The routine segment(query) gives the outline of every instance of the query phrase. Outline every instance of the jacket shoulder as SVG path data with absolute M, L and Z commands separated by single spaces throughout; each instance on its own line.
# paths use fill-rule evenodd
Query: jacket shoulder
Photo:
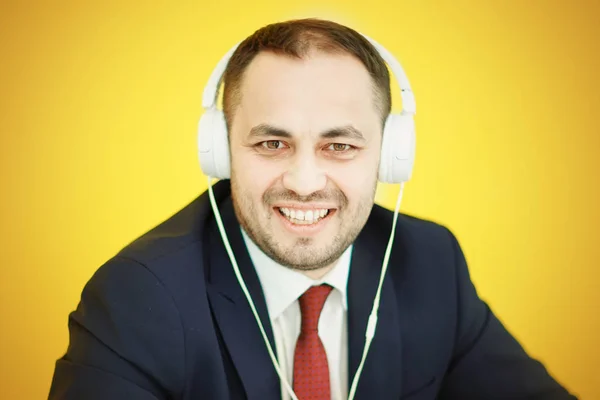
M 204 231 L 208 221 L 214 218 L 209 199 L 208 191 L 205 191 L 184 207 L 168 218 L 147 232 L 137 238 L 125 246 L 118 252 L 117 256 L 134 260 L 143 264 L 151 263 L 165 257 L 175 257 L 183 252 L 193 251 L 197 253 L 202 246 Z M 228 181 L 219 181 L 213 187 L 213 192 L 218 203 L 229 195 L 229 186 Z
M 148 263 L 182 250 L 187 247 L 201 242 L 204 223 L 208 215 L 205 211 L 200 196 L 170 217 L 124 246 L 117 254 L 118 257 L 128 258 L 144 264 Z
M 408 246 L 412 246 L 434 248 L 440 248 L 441 245 L 444 249 L 452 250 L 453 242 L 455 239 L 453 232 L 444 225 L 433 220 L 419 217 L 410 214 L 399 212 L 396 227 L 395 241 L 399 241 Z M 382 206 L 375 204 L 371 213 L 368 224 L 378 227 L 380 234 L 384 233 L 389 236 L 392 227 L 394 212 Z

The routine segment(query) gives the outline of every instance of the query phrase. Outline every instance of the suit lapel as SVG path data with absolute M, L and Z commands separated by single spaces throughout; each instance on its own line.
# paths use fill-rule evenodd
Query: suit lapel
M 213 219 L 205 234 L 209 266 L 209 299 L 220 331 L 245 390 L 248 399 L 274 399 L 280 397 L 280 386 L 279 379 L 269 356 L 268 351 L 248 302 L 240 287 L 214 220 Z M 274 352 L 276 352 L 270 320 L 261 286 L 248 253 L 235 216 L 230 197 L 219 206 L 225 229 L 239 268 L 256 308 Z
M 365 340 L 365 332 L 377 288 L 388 236 L 381 237 L 381 228 L 369 221 L 355 242 L 348 285 L 348 324 L 349 366 L 348 390 L 350 390 L 356 371 L 361 361 Z M 399 399 L 401 394 L 402 369 L 401 356 L 401 330 L 397 298 L 388 268 L 382 290 L 376 331 L 358 383 L 356 399 Z M 389 265 L 400 262 L 392 254 Z

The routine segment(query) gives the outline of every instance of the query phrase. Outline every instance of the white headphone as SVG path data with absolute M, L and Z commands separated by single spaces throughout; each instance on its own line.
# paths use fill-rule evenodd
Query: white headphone
M 381 183 L 400 183 L 408 181 L 412 174 L 415 155 L 415 125 L 413 117 L 416 112 L 416 103 L 407 77 L 398 60 L 385 48 L 367 36 L 363 35 L 376 49 L 392 71 L 400 87 L 403 109 L 401 113 L 397 114 L 392 113 L 388 115 L 383 132 L 378 178 Z M 203 93 L 202 105 L 205 111 L 198 124 L 198 149 L 201 168 L 205 175 L 220 179 L 230 179 L 230 156 L 227 129 L 223 112 L 217 108 L 217 104 L 220 84 L 229 60 L 240 43 L 238 43 L 226 53 L 216 66 L 211 75 Z
M 384 127 L 378 178 L 381 183 L 401 183 L 392 221 L 392 227 L 385 253 L 377 291 L 374 298 L 372 310 L 365 331 L 365 344 L 361 360 L 349 389 L 348 400 L 354 400 L 359 380 L 376 330 L 382 286 L 387 270 L 396 229 L 397 219 L 403 193 L 404 183 L 411 178 L 415 155 L 415 127 L 413 117 L 416 111 L 415 100 L 407 78 L 400 64 L 385 48 L 369 38 L 362 35 L 373 44 L 384 60 L 388 64 L 400 86 L 403 105 L 403 111 L 399 114 L 389 114 Z M 201 118 L 198 127 L 198 148 L 201 168 L 208 179 L 208 190 L 210 201 L 223 242 L 232 264 L 237 279 L 254 316 L 274 367 L 290 397 L 294 400 L 298 400 L 291 386 L 283 374 L 252 299 L 243 279 L 225 231 L 211 185 L 212 178 L 230 179 L 230 158 L 227 129 L 223 112 L 217 109 L 218 91 L 226 66 L 233 53 L 239 45 L 239 42 L 221 59 L 213 71 L 204 90 L 202 104 L 206 111 Z

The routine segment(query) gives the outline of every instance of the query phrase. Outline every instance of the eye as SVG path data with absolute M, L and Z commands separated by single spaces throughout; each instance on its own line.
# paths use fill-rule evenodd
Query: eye
M 333 143 L 328 146 L 329 151 L 330 150 L 332 150 L 335 152 L 342 152 L 350 150 L 353 147 L 347 144 L 337 143 Z
M 276 150 L 280 149 L 284 147 L 283 142 L 278 140 L 269 140 L 271 141 L 266 141 L 261 143 L 261 146 L 269 150 Z

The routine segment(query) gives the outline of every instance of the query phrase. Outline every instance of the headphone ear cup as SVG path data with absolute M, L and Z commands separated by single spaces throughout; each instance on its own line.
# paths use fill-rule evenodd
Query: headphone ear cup
M 230 155 L 227 129 L 223 112 L 213 108 L 205 111 L 200 120 L 198 126 L 198 152 L 200 164 L 203 173 L 208 176 L 220 179 L 230 179 Z
M 394 184 L 408 181 L 411 176 L 414 163 L 416 139 L 414 119 L 412 115 L 390 114 L 386 120 L 383 134 L 378 178 L 380 182 Z

